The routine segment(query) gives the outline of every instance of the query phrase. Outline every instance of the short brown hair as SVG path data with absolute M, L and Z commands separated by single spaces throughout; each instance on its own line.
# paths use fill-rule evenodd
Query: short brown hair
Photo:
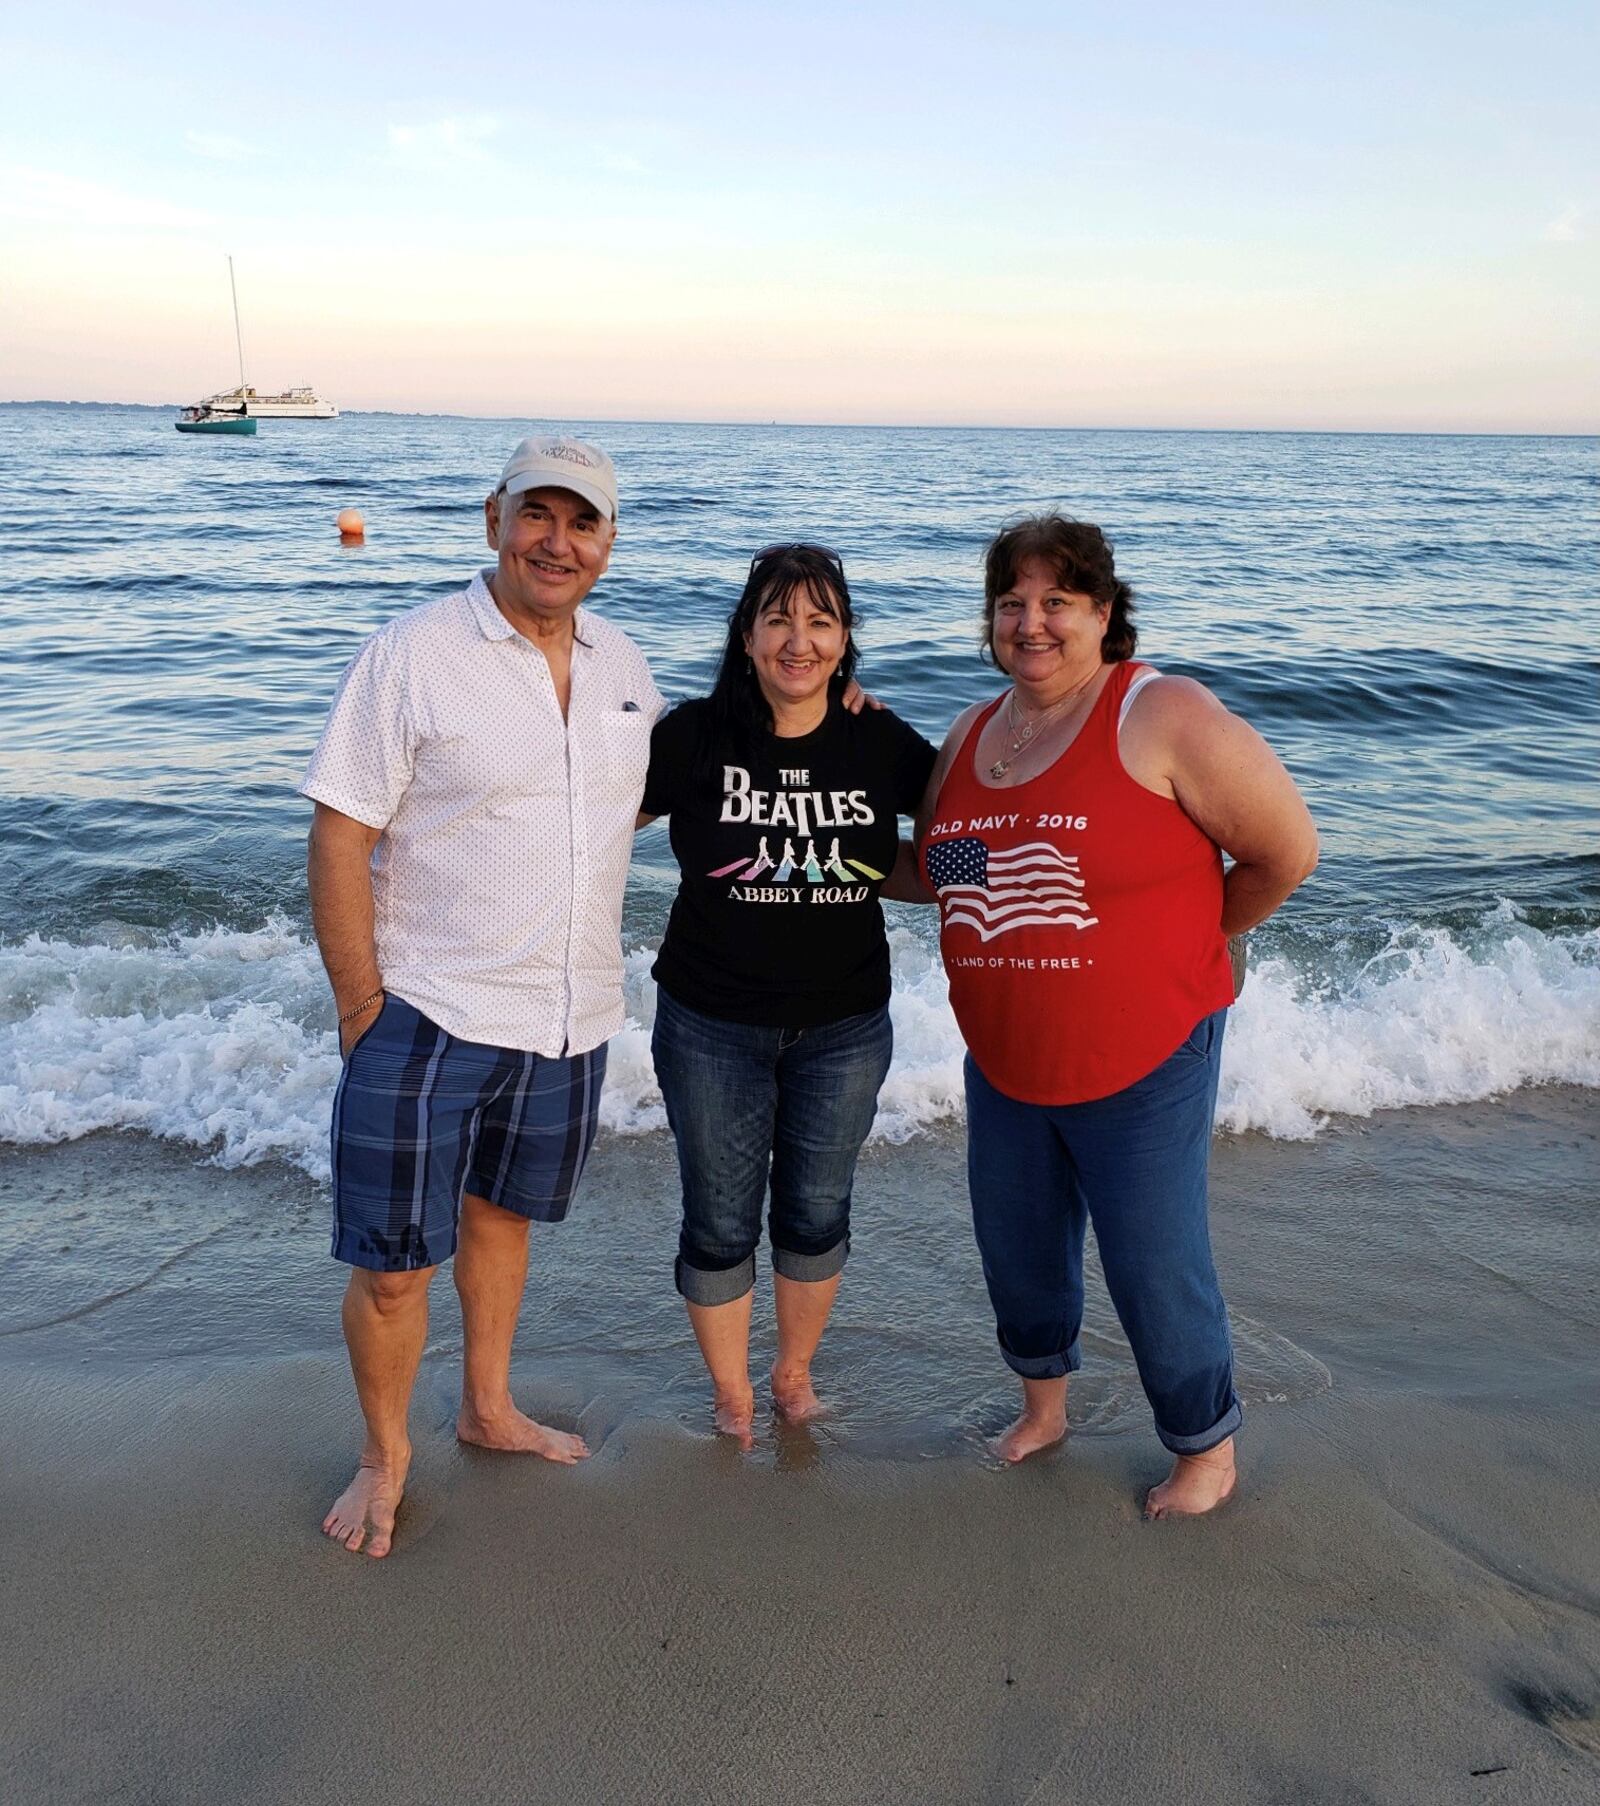
M 1110 611 L 1101 644 L 1102 659 L 1110 664 L 1132 658 L 1137 642 L 1137 629 L 1132 619 L 1135 603 L 1130 586 L 1116 578 L 1113 545 L 1097 525 L 1052 513 L 1020 518 L 1004 527 L 988 545 L 985 558 L 984 644 L 992 658 L 994 654 L 993 628 L 997 599 L 1015 586 L 1022 564 L 1034 559 L 1050 570 L 1061 588 L 1090 596 L 1095 602 L 1109 605 Z

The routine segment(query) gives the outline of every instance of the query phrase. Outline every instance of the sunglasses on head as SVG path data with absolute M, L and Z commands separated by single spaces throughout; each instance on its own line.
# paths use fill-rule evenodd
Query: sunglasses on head
M 843 566 L 841 554 L 832 548 L 811 542 L 780 542 L 763 547 L 754 554 L 751 560 L 750 571 L 754 572 L 757 566 L 769 559 L 786 553 L 805 553 L 819 556 L 833 565 L 843 575 Z

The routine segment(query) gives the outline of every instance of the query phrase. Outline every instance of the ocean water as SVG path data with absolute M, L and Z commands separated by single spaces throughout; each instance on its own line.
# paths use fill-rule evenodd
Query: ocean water
M 622 476 L 622 536 L 593 604 L 639 639 L 669 698 L 699 694 L 752 549 L 777 538 L 820 538 L 843 552 L 860 608 L 864 682 L 935 739 L 964 704 L 999 687 L 976 653 L 981 548 L 999 521 L 1017 510 L 1058 504 L 1105 525 L 1140 599 L 1141 656 L 1204 680 L 1269 738 L 1300 781 L 1323 833 L 1323 866 L 1252 945 L 1252 968 L 1229 1035 L 1218 1120 L 1223 1131 L 1303 1138 L 1337 1116 L 1490 1097 L 1547 1081 L 1600 1085 L 1600 840 L 1592 798 L 1600 751 L 1593 624 L 1600 483 L 1594 439 L 772 428 L 566 422 L 605 442 Z M 31 406 L 0 408 L 0 1142 L 44 1143 L 107 1128 L 137 1129 L 209 1149 L 226 1165 L 280 1159 L 325 1176 L 327 1108 L 338 1065 L 330 1003 L 307 925 L 299 777 L 341 669 L 365 635 L 403 609 L 457 587 L 486 559 L 480 508 L 519 422 L 353 415 L 330 423 L 265 422 L 253 441 L 188 439 L 160 409 Z M 937 958 L 933 912 L 892 906 L 897 1052 L 875 1134 L 903 1140 L 960 1114 L 960 1050 Z M 614 1045 L 603 1120 L 617 1134 L 663 1126 L 648 1053 L 652 956 L 676 879 L 663 827 L 640 836 L 624 917 L 630 1026 Z M 366 513 L 368 545 L 342 549 L 332 519 L 347 504 Z

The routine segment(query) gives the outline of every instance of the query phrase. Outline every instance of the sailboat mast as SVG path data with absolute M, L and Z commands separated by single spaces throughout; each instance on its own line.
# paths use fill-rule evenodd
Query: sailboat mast
M 228 259 L 236 334 L 236 342 L 239 364 L 239 384 L 242 391 L 245 387 L 245 369 L 242 346 L 242 336 L 240 325 L 233 257 L 229 254 Z

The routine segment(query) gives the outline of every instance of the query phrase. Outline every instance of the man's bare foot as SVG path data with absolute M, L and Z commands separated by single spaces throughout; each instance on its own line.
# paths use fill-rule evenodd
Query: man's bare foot
M 775 1365 L 771 1372 L 772 1396 L 776 1410 L 787 1422 L 799 1424 L 815 1421 L 827 1415 L 827 1407 L 818 1399 L 808 1368 L 781 1370 Z
M 713 1412 L 716 1432 L 735 1441 L 743 1452 L 750 1453 L 754 1447 L 753 1423 L 754 1411 L 754 1391 L 747 1385 L 741 1391 L 714 1391 Z
M 1237 1481 L 1232 1437 L 1216 1448 L 1200 1454 L 1177 1456 L 1169 1478 L 1151 1490 L 1145 1504 L 1144 1514 L 1148 1521 L 1170 1516 L 1199 1516 L 1216 1509 L 1232 1497 Z
M 402 1456 L 388 1462 L 364 1455 L 350 1484 L 339 1496 L 321 1525 L 324 1533 L 353 1553 L 364 1552 L 377 1559 L 388 1555 L 392 1546 L 395 1520 L 410 1462 L 409 1448 Z
M 590 1452 L 582 1436 L 561 1432 L 540 1424 L 508 1403 L 497 1411 L 488 1412 L 462 1406 L 457 1419 L 457 1434 L 460 1441 L 498 1451 L 532 1454 L 562 1464 L 573 1464 L 587 1457 Z
M 1005 1462 L 1014 1464 L 1061 1442 L 1068 1432 L 1064 1403 L 1062 1409 L 1037 1412 L 1027 1409 L 989 1444 L 991 1451 Z

